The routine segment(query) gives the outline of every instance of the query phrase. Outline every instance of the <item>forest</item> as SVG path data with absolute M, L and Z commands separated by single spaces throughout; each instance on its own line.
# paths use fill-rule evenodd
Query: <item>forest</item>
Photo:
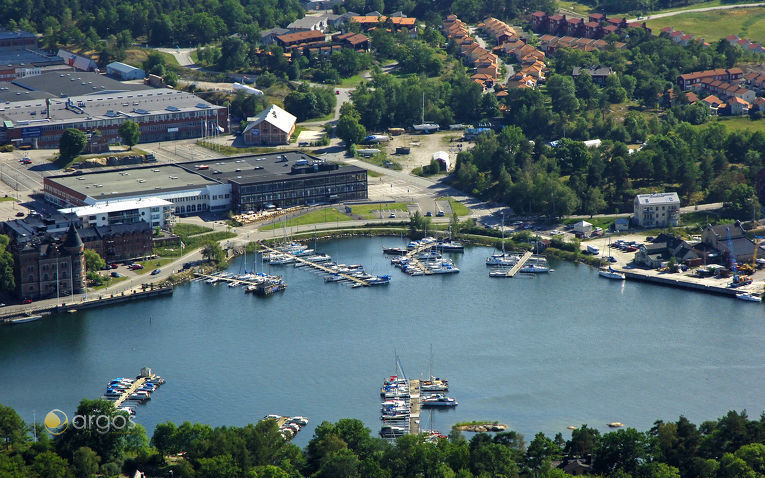
M 513 430 L 494 434 L 476 433 L 469 438 L 454 430 L 446 438 L 426 439 L 425 435 L 408 435 L 391 442 L 373 436 L 360 420 L 347 419 L 319 424 L 307 446 L 303 450 L 280 436 L 275 420 L 263 420 L 253 425 L 216 427 L 188 422 L 178 425 L 168 422 L 157 425 L 150 441 L 140 424 L 129 428 L 99 429 L 68 427 L 63 434 L 51 438 L 41 424 L 31 425 L 24 422 L 12 408 L 0 405 L 0 475 L 4 478 L 85 478 L 95 476 L 112 477 L 140 470 L 150 476 L 181 478 L 395 478 L 402 477 L 465 478 L 564 478 L 571 475 L 559 468 L 574 463 L 581 475 L 627 478 L 755 478 L 765 473 L 765 416 L 750 420 L 746 412 L 729 411 L 725 416 L 696 425 L 683 416 L 674 421 L 657 420 L 648 431 L 627 428 L 602 434 L 597 430 L 584 424 L 571 431 L 569 440 L 558 432 L 553 438 L 537 432 L 530 440 Z M 119 414 L 110 402 L 103 400 L 82 400 L 76 414 L 115 416 Z M 118 425 L 124 420 L 110 420 Z

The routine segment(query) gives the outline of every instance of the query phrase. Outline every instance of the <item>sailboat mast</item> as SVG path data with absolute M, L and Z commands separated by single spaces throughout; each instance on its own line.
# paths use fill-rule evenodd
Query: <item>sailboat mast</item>
M 422 98 L 422 110 L 421 115 L 422 113 L 421 120 L 421 124 L 423 124 L 425 123 L 424 118 L 425 104 L 424 100 L 425 94 L 423 89 Z

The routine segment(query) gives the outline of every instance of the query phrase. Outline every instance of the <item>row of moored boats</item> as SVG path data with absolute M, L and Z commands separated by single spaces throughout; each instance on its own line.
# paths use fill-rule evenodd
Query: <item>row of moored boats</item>
M 353 264 L 349 265 L 333 262 L 330 255 L 317 252 L 300 243 L 291 243 L 277 247 L 275 252 L 267 252 L 263 254 L 263 259 L 273 265 L 279 265 L 294 264 L 295 268 L 309 267 L 321 273 L 325 282 L 349 283 L 356 287 L 367 285 L 387 285 L 392 278 L 388 275 L 376 275 L 367 273 L 361 264 Z
M 242 287 L 246 293 L 252 293 L 256 295 L 270 295 L 276 292 L 286 289 L 287 284 L 280 276 L 254 272 L 248 273 L 234 274 L 226 272 L 217 272 L 203 280 L 208 284 L 213 285 L 220 283 L 227 283 L 228 288 Z
M 435 274 L 448 274 L 459 273 L 460 269 L 455 265 L 452 259 L 443 256 L 442 252 L 464 252 L 464 245 L 457 241 L 440 241 L 432 237 L 426 237 L 418 241 L 410 241 L 406 249 L 389 247 L 383 248 L 383 254 L 395 256 L 390 259 L 392 264 L 411 276 L 415 276 Z
M 301 416 L 286 417 L 274 414 L 271 414 L 264 417 L 263 420 L 272 420 L 276 421 L 279 427 L 279 432 L 284 439 L 288 440 L 294 437 L 302 428 L 308 424 L 309 420 L 308 418 Z
M 153 376 L 144 380 L 141 377 L 135 379 L 119 377 L 114 379 L 109 382 L 103 395 L 104 399 L 115 401 L 122 399 L 119 410 L 127 412 L 132 415 L 135 415 L 135 405 L 139 403 L 143 403 L 151 399 L 151 394 L 164 384 L 165 380 L 158 376 Z M 140 385 L 136 386 L 136 380 L 143 380 Z

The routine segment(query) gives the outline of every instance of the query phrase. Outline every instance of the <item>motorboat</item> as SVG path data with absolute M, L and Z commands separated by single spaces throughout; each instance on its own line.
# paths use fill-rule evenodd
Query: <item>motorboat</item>
M 24 316 L 16 318 L 10 319 L 8 323 L 12 325 L 13 325 L 30 322 L 38 320 L 42 318 L 42 315 L 26 315 L 28 316 Z
M 521 273 L 547 273 L 552 270 L 548 267 L 543 265 L 533 264 L 524 265 L 520 270 Z
M 383 253 L 389 255 L 396 255 L 398 256 L 407 254 L 407 250 L 403 248 L 389 247 L 384 247 L 383 249 Z
M 739 293 L 735 295 L 737 299 L 746 301 L 755 302 L 759 302 L 763 301 L 761 296 L 749 293 Z
M 381 275 L 383 276 L 378 276 L 368 279 L 367 282 L 371 285 L 385 285 L 389 284 L 391 279 L 390 275 Z
M 384 438 L 390 438 L 397 437 L 405 435 L 408 431 L 408 427 L 403 426 L 391 425 L 383 425 L 380 431 L 380 435 Z
M 458 405 L 458 402 L 454 398 L 446 396 L 442 394 L 437 394 L 422 398 L 421 399 L 421 407 L 454 407 Z
M 599 269 L 599 276 L 609 279 L 618 280 L 625 280 L 626 278 L 625 274 L 617 271 L 610 267 L 606 268 Z
M 462 242 L 456 241 L 443 241 L 436 244 L 436 249 L 445 252 L 464 252 L 464 246 Z
M 395 410 L 390 412 L 384 411 L 381 416 L 381 420 L 388 420 L 405 419 L 409 418 L 410 413 L 409 413 L 408 409 L 405 411 L 401 411 Z

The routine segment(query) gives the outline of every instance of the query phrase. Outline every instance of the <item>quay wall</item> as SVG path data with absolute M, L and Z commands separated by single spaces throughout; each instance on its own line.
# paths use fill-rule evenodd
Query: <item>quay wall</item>
M 735 288 L 722 287 L 713 285 L 706 284 L 699 282 L 695 279 L 676 275 L 673 277 L 660 277 L 642 272 L 638 272 L 623 269 L 619 272 L 624 272 L 626 279 L 650 282 L 667 286 L 684 288 L 721 295 L 734 296 L 741 291 Z

